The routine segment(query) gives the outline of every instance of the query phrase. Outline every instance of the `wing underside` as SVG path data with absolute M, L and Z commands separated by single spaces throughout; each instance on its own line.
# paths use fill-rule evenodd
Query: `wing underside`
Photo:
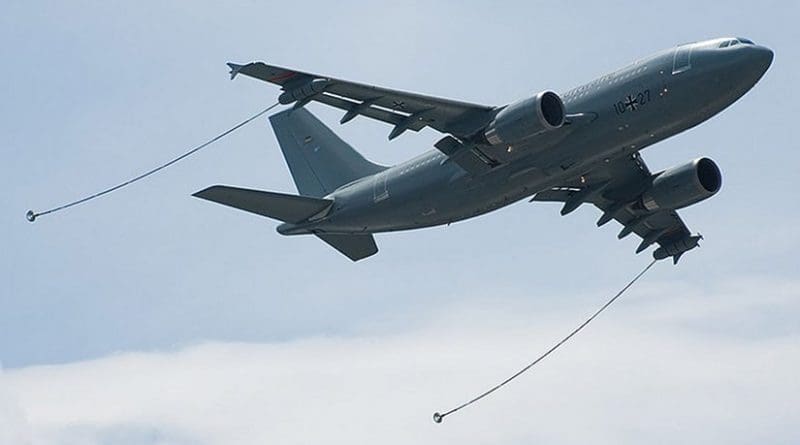
M 427 126 L 446 135 L 434 145 L 456 164 L 473 176 L 483 175 L 498 166 L 511 160 L 506 147 L 490 147 L 485 140 L 485 129 L 504 108 L 424 95 L 364 84 L 257 62 L 252 62 L 244 65 L 228 63 L 232 79 L 240 74 L 280 86 L 283 91 L 279 97 L 280 104 L 292 104 L 295 109 L 314 101 L 345 111 L 339 123 L 345 124 L 360 115 L 393 125 L 387 137 L 391 140 L 409 130 L 418 132 Z M 574 129 L 595 119 L 596 113 L 578 113 L 565 116 L 564 128 Z
M 701 236 L 692 234 L 675 210 L 661 210 L 651 211 L 640 205 L 638 199 L 650 184 L 653 176 L 637 152 L 631 156 L 611 162 L 562 185 L 537 193 L 530 201 L 557 202 L 564 203 L 561 213 L 565 215 L 571 212 L 583 203 L 591 203 L 604 212 L 596 224 L 600 227 L 613 219 L 623 226 L 617 237 L 621 239 L 633 233 L 643 239 L 635 252 L 638 253 L 656 243 L 660 246 L 652 253 L 656 259 L 663 259 L 671 256 L 676 264 L 682 254 L 698 245 Z
M 495 107 L 470 103 L 407 92 L 358 83 L 266 64 L 262 62 L 253 62 L 243 65 L 229 63 L 232 78 L 240 74 L 278 85 L 284 90 L 278 100 L 284 104 L 294 103 L 297 107 L 302 106 L 311 101 L 316 101 L 345 111 L 340 123 L 345 123 L 360 115 L 388 123 L 394 126 L 389 135 L 390 140 L 409 130 L 418 131 L 427 126 L 444 133 L 449 133 L 456 136 L 467 137 L 487 124 L 493 115 Z

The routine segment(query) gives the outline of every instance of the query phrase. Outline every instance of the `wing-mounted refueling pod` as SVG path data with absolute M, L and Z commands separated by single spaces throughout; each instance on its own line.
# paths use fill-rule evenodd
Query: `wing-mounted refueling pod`
M 684 253 L 697 247 L 699 247 L 699 241 L 703 239 L 702 235 L 698 234 L 698 235 L 684 237 L 676 241 L 669 243 L 663 245 L 654 251 L 653 255 L 655 259 L 660 260 L 671 256 L 673 259 L 673 264 L 677 264 L 680 258 Z
M 303 81 L 295 86 L 287 87 L 283 93 L 278 97 L 278 101 L 282 104 L 286 105 L 295 102 L 294 108 L 300 108 L 312 100 L 319 94 L 323 93 L 330 81 L 326 79 L 317 78 Z

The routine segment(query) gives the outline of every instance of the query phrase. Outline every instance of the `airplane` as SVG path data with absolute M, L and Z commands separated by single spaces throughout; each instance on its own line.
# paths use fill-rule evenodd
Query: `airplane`
M 218 185 L 199 191 L 194 196 L 281 221 L 276 231 L 283 235 L 313 234 L 355 262 L 378 252 L 373 234 L 449 224 L 484 214 L 531 196 L 530 202 L 563 202 L 562 216 L 589 202 L 602 211 L 597 227 L 616 219 L 622 226 L 618 239 L 635 232 L 642 239 L 636 254 L 657 243 L 653 256 L 656 260 L 672 258 L 675 265 L 684 253 L 697 247 L 702 236 L 691 233 L 676 211 L 715 195 L 721 188 L 721 171 L 714 161 L 704 156 L 653 174 L 639 155 L 642 149 L 704 122 L 739 99 L 757 83 L 772 63 L 773 51 L 746 38 L 725 37 L 680 45 L 654 54 L 561 94 L 546 90 L 504 106 L 481 105 L 362 84 L 256 62 L 243 65 L 229 63 L 231 80 L 240 74 L 281 86 L 279 103 L 292 106 L 273 115 L 269 119 L 300 195 L 296 195 Z M 393 125 L 388 139 L 429 127 L 443 134 L 432 150 L 390 168 L 370 162 L 303 107 L 313 101 L 344 110 L 341 124 L 363 116 Z

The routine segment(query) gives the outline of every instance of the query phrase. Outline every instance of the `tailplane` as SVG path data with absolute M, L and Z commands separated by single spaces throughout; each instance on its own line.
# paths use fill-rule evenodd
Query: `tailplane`
M 329 212 L 334 200 L 248 189 L 219 185 L 215 185 L 193 194 L 193 196 L 288 223 L 290 228 L 292 224 L 296 224 L 323 218 Z M 345 234 L 313 233 L 320 239 L 354 261 L 371 256 L 379 251 L 371 234 Z M 277 231 L 283 233 L 280 226 Z
M 317 233 L 316 236 L 352 260 L 355 261 L 371 256 L 379 251 L 373 237 L 371 234 L 335 234 Z
M 331 207 L 333 200 L 324 199 L 233 187 L 228 186 L 216 185 L 194 193 L 193 196 L 278 220 L 289 223 L 299 223 L 317 216 L 323 216 Z
M 360 178 L 378 173 L 387 168 L 370 162 L 340 138 L 311 113 L 303 108 L 291 108 L 270 116 L 270 121 L 298 190 L 301 195 L 316 197 L 323 197 L 345 184 Z

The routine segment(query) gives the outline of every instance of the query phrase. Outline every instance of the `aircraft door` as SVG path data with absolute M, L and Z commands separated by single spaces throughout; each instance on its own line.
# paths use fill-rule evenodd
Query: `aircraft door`
M 389 197 L 389 192 L 387 186 L 388 170 L 378 174 L 374 176 L 373 189 L 373 199 L 375 203 L 385 200 Z

